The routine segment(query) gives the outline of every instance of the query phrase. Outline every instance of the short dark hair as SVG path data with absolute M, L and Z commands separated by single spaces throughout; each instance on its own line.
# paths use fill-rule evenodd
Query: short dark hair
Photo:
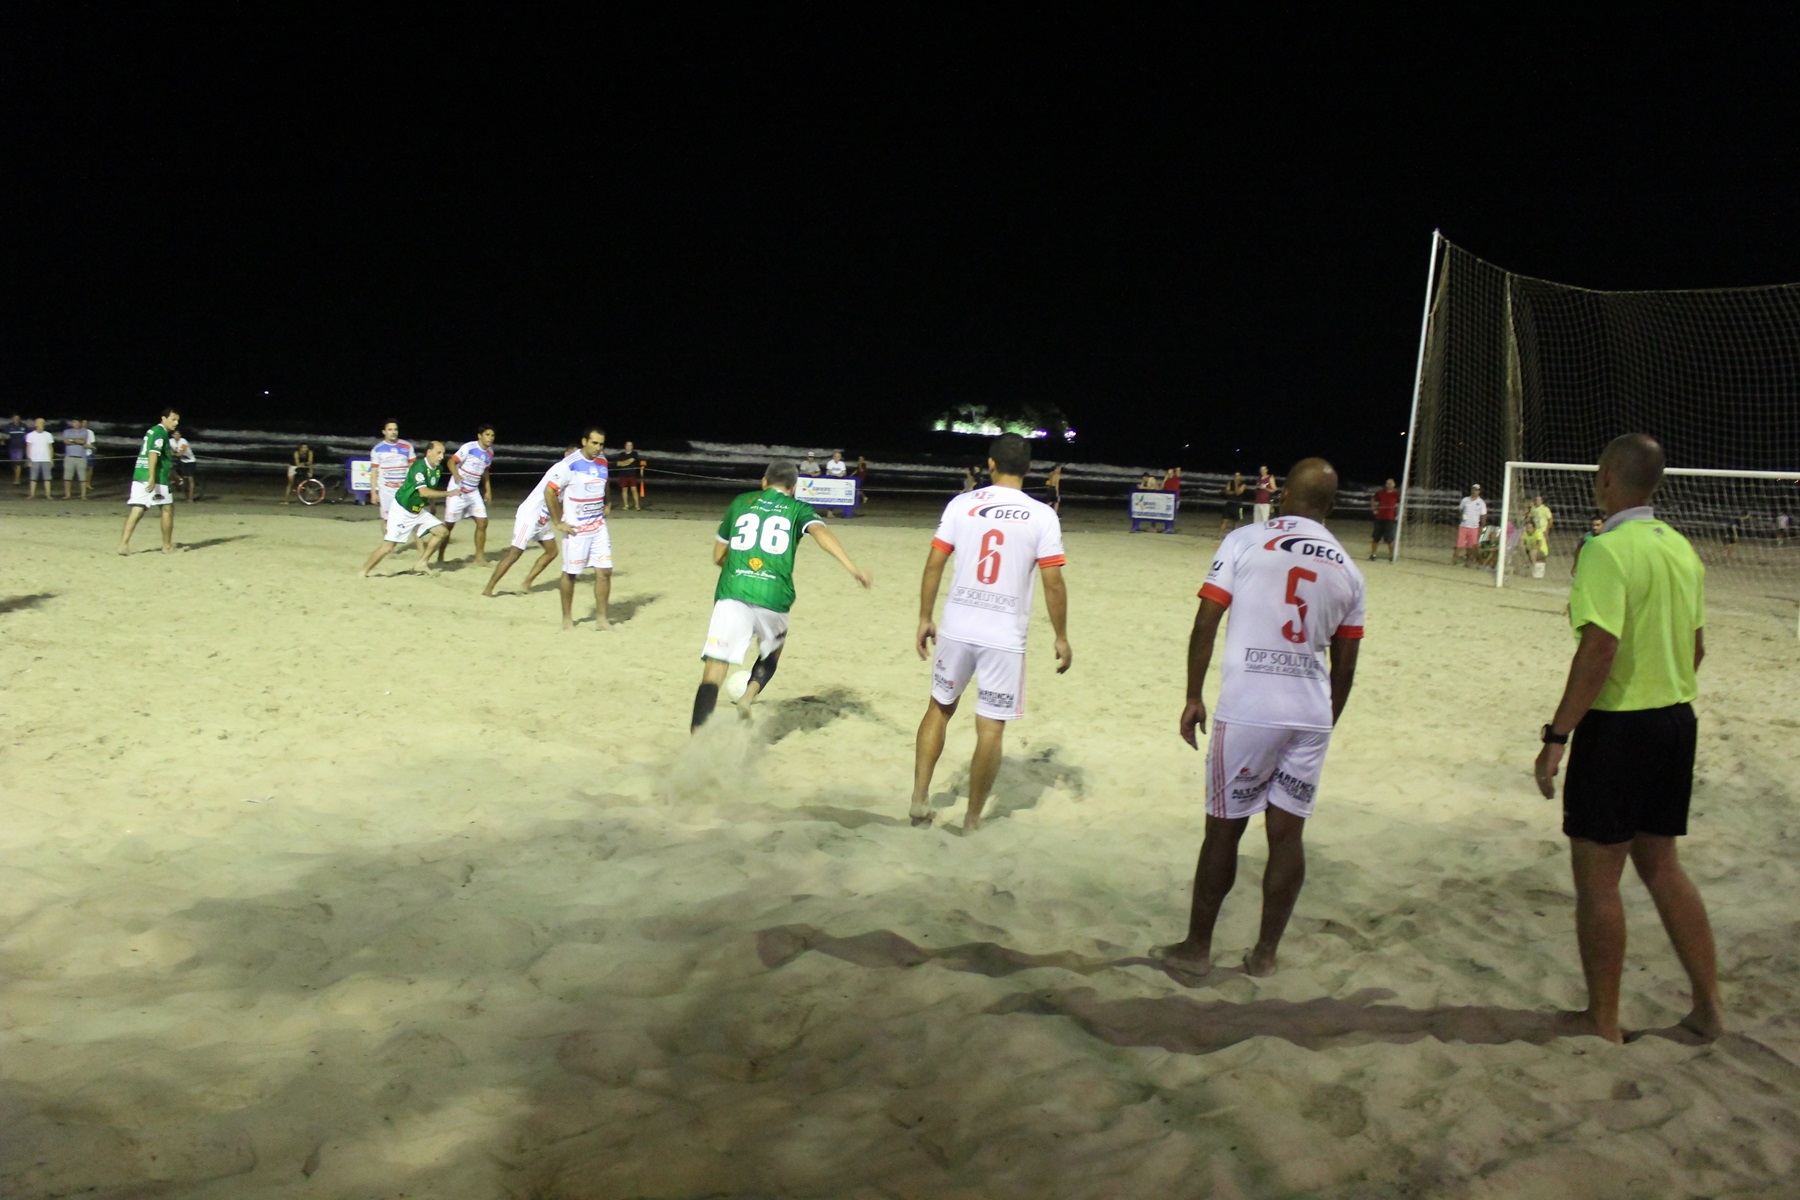
M 495 432 L 495 426 L 490 423 L 483 422 L 476 425 L 476 431 L 478 436 L 484 432 Z
M 796 486 L 799 475 L 797 466 L 791 459 L 771 460 L 765 469 L 763 477 L 768 486 L 791 489 Z
M 165 407 L 160 414 L 159 420 L 165 419 L 171 415 L 180 416 L 179 409 L 172 407 Z
M 1031 452 L 1029 444 L 1023 437 L 1015 433 L 1003 433 L 990 444 L 989 457 L 994 463 L 994 471 L 1001 474 L 1022 477 L 1028 473 L 1031 463 Z
M 589 425 L 583 429 L 580 440 L 584 442 L 590 434 L 598 433 L 604 440 L 605 434 L 605 430 L 601 427 L 597 425 Z

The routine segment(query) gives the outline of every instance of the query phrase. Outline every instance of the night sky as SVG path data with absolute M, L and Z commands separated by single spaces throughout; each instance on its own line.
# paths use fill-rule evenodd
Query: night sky
M 1057 405 L 1079 431 L 1078 457 L 1219 470 L 1324 453 L 1357 479 L 1399 473 L 1432 229 L 1512 271 L 1598 288 L 1710 287 L 1800 280 L 1789 87 L 1792 19 L 1774 14 L 1725 27 L 1638 16 L 1631 25 L 1530 25 L 1518 9 L 1481 26 L 1401 28 L 1309 9 L 1269 9 L 1235 26 L 1160 6 L 1123 19 L 1068 7 L 973 17 L 954 8 L 868 8 L 853 19 L 720 19 L 708 9 L 663 10 L 658 23 L 605 16 L 523 24 L 507 9 L 483 23 L 255 8 L 227 20 L 168 19 L 156 6 L 63 5 L 15 10 L 5 42 L 5 238 L 0 285 L 0 404 L 26 412 L 137 421 L 174 402 L 194 427 L 369 429 L 393 413 L 410 433 L 456 435 L 486 416 L 512 441 L 557 441 L 591 418 L 623 437 L 777 441 L 898 451 L 921 444 L 925 419 L 955 402 Z

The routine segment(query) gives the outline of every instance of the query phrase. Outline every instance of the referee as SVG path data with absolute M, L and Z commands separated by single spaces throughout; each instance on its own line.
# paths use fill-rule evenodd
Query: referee
M 1564 1015 L 1563 1032 L 1623 1041 L 1618 1006 L 1626 935 L 1619 883 L 1628 856 L 1648 889 L 1691 984 L 1693 1007 L 1680 1025 L 1707 1041 L 1721 1035 L 1724 1025 L 1711 930 L 1702 897 L 1679 864 L 1676 839 L 1686 834 L 1696 742 L 1696 671 L 1704 655 L 1703 566 L 1687 539 L 1654 516 L 1650 500 L 1661 481 L 1665 459 L 1662 445 L 1646 434 L 1629 434 L 1611 441 L 1599 459 L 1594 495 L 1606 518 L 1601 533 L 1583 547 L 1570 599 L 1570 622 L 1580 637 L 1561 702 L 1541 735 L 1544 743 L 1536 762 L 1536 782 L 1545 798 L 1554 798 L 1554 779 L 1571 733 L 1575 734 L 1564 791 L 1564 834 L 1570 838 L 1580 956 L 1588 990 L 1587 1009 Z

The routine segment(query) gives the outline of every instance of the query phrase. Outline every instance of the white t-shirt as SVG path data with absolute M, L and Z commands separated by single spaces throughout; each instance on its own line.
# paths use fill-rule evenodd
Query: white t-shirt
M 172 448 L 178 460 L 184 463 L 192 463 L 197 460 L 187 438 L 177 435 L 173 440 Z
M 1478 497 L 1463 497 L 1459 503 L 1460 525 L 1464 528 L 1477 528 L 1488 513 L 1486 501 Z
M 48 431 L 31 430 L 25 435 L 29 462 L 52 462 L 54 457 L 55 436 Z
M 573 527 L 578 534 L 594 532 L 604 526 L 604 508 L 607 492 L 608 466 L 604 456 L 591 461 L 579 453 L 551 468 L 545 480 L 546 492 L 554 491 L 559 497 L 562 508 L 562 519 Z
M 845 477 L 847 472 L 847 464 L 841 459 L 835 458 L 826 462 L 825 471 L 828 476 L 840 478 Z
M 535 519 L 541 522 L 549 519 L 548 507 L 545 501 L 545 494 L 552 475 L 556 468 L 552 466 L 541 478 L 519 507 L 518 514 L 535 513 Z M 576 450 L 565 455 L 556 465 L 560 465 L 580 456 L 580 451 Z
M 483 478 L 492 464 L 493 456 L 491 450 L 483 449 L 478 440 L 465 443 L 456 451 L 453 462 L 452 480 L 454 485 L 464 491 L 476 492 L 480 490 Z
M 370 452 L 371 468 L 381 486 L 394 490 L 398 489 L 404 481 L 407 468 L 416 457 L 411 443 L 402 439 L 391 443 L 384 441 L 376 443 Z
M 1229 608 L 1215 718 L 1230 724 L 1328 731 L 1332 728 L 1327 648 L 1333 637 L 1361 638 L 1364 618 L 1365 584 L 1359 569 L 1324 525 L 1307 518 L 1286 516 L 1234 531 L 1222 541 L 1200 595 Z
M 934 547 L 954 555 L 952 585 L 938 628 L 942 636 L 977 645 L 1017 652 L 1024 651 L 1038 567 L 1063 566 L 1065 555 L 1059 520 L 1054 510 L 1014 488 L 991 486 L 957 496 L 945 508 L 933 540 Z

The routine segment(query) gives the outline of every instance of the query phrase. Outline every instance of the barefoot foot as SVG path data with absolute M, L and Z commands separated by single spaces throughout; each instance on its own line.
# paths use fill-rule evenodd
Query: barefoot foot
M 1260 944 L 1244 954 L 1244 969 L 1246 974 L 1257 977 L 1265 977 L 1274 974 L 1277 968 L 1276 947 L 1265 947 Z
M 1185 941 L 1153 948 L 1149 955 L 1172 973 L 1188 978 L 1198 979 L 1208 975 L 1212 969 L 1209 946 L 1199 946 Z
M 1708 1041 L 1715 1040 L 1726 1033 L 1722 1012 L 1718 1007 L 1710 1005 L 1696 1005 L 1679 1023 L 1680 1027 Z
M 1602 1028 L 1597 1017 L 1589 1011 L 1563 1011 L 1556 1014 L 1553 1023 L 1553 1031 L 1557 1037 L 1595 1036 L 1616 1044 L 1624 1044 L 1623 1032 L 1615 1023 L 1610 1030 Z

